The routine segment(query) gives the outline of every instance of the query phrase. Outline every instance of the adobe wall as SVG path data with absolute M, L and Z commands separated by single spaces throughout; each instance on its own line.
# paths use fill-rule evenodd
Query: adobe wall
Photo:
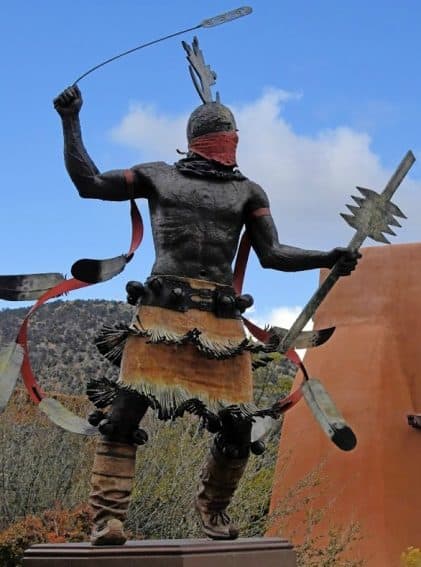
M 304 362 L 310 374 L 322 381 L 358 437 L 358 447 L 349 453 L 342 452 L 331 443 L 316 424 L 303 400 L 287 414 L 283 428 L 271 504 L 271 508 L 279 513 L 288 502 L 287 493 L 295 490 L 300 479 L 307 478 L 304 484 L 314 485 L 306 490 L 316 499 L 305 508 L 327 509 L 313 533 L 325 535 L 330 525 L 348 526 L 355 521 L 360 522 L 362 539 L 355 547 L 358 556 L 366 560 L 365 565 L 375 567 L 396 567 L 399 563 L 400 553 L 410 546 L 421 547 L 421 431 L 408 426 L 406 414 L 421 412 L 421 244 L 367 247 L 358 268 L 352 275 L 339 281 L 320 308 L 315 319 L 315 328 L 337 326 L 334 335 L 325 345 L 307 352 Z M 268 534 L 278 533 L 280 521 L 283 526 L 281 534 L 296 543 L 303 539 L 303 510 L 289 515 L 287 520 L 275 519 Z M 308 475 L 322 479 L 317 487 Z M 321 470 L 313 475 L 319 465 Z

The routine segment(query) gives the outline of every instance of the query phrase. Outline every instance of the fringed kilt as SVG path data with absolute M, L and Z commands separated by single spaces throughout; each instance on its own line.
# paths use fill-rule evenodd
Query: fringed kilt
M 139 308 L 135 325 L 140 325 L 150 335 L 145 337 L 131 335 L 127 339 L 122 358 L 119 382 L 136 390 L 140 393 L 153 396 L 163 408 L 170 409 L 191 398 L 197 398 L 213 409 L 222 405 L 237 404 L 249 404 L 253 398 L 251 363 L 250 353 L 239 348 L 245 337 L 241 319 L 219 319 L 211 313 L 192 309 L 185 313 L 181 313 L 157 307 L 144 306 Z M 153 336 L 166 337 L 162 343 L 154 343 L 149 339 Z M 232 353 L 226 357 L 217 355 L 222 349 Z M 213 346 L 215 350 L 215 357 L 210 358 Z M 193 337 L 193 341 L 188 340 L 189 335 Z
M 185 312 L 181 312 L 161 307 L 141 305 L 138 309 L 133 321 L 126 331 L 122 353 L 120 348 L 120 372 L 118 384 L 125 388 L 132 389 L 157 401 L 165 415 L 171 415 L 181 403 L 191 399 L 198 399 L 214 412 L 230 404 L 239 405 L 248 411 L 254 411 L 251 354 L 254 343 L 247 338 L 240 318 L 218 318 L 214 313 L 193 308 Z M 209 282 L 188 279 L 190 286 L 196 289 L 214 289 L 216 285 Z M 103 353 L 111 359 L 113 350 Z M 108 336 L 103 342 L 113 343 Z M 101 349 L 100 340 L 96 342 Z

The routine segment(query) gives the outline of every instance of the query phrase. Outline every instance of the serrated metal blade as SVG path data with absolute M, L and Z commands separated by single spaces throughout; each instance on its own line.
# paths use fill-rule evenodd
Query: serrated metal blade
M 359 227 L 357 223 L 356 218 L 352 215 L 351 215 L 344 213 L 340 213 L 340 215 L 351 227 L 356 229 L 357 231 Z
M 390 241 L 381 233 L 376 233 L 378 232 L 371 234 L 368 235 L 368 237 L 377 242 L 388 244 L 390 244 Z
M 362 187 L 357 186 L 356 189 L 361 192 L 360 193 L 364 195 L 364 197 L 369 198 L 373 196 L 378 196 L 380 195 L 376 192 L 370 189 Z
M 346 207 L 355 215 L 357 215 L 359 210 L 361 210 L 360 207 L 354 205 L 346 204 Z
M 406 215 L 405 215 L 397 205 L 390 201 L 389 201 L 387 205 L 388 211 L 389 212 L 394 215 L 404 219 L 407 219 Z
M 208 28 L 223 24 L 231 21 L 238 18 L 248 15 L 252 13 L 252 8 L 248 6 L 245 6 L 238 8 L 222 14 L 204 20 L 200 23 L 200 27 Z
M 385 228 L 383 228 L 382 231 L 393 236 L 396 236 L 396 233 L 389 227 Z
M 351 198 L 360 206 L 364 203 L 365 199 L 361 197 L 357 196 L 351 195 Z
M 402 225 L 392 216 L 388 219 L 388 223 L 392 225 L 400 228 Z

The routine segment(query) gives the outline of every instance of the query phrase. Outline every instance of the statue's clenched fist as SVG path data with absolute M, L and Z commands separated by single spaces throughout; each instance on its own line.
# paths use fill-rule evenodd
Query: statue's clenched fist
M 361 253 L 356 250 L 352 250 L 347 248 L 338 247 L 335 248 L 327 254 L 328 260 L 327 267 L 332 268 L 336 263 L 338 267 L 338 271 L 340 276 L 346 276 L 350 275 L 352 271 L 356 268 L 358 262 L 361 257 Z
M 82 96 L 79 87 L 75 85 L 66 89 L 54 99 L 53 103 L 56 110 L 61 117 L 78 114 L 83 103 Z

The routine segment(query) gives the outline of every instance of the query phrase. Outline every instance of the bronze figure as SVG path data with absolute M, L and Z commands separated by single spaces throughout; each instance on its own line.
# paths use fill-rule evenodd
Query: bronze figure
M 203 103 L 193 111 L 187 124 L 188 155 L 173 165 L 157 162 L 136 165 L 129 169 L 100 173 L 83 145 L 79 119 L 82 97 L 78 86 L 69 87 L 55 99 L 54 105 L 62 120 L 66 168 L 81 197 L 117 201 L 142 198 L 148 200 L 156 256 L 151 275 L 145 283 L 133 282 L 128 283 L 128 301 L 136 306 L 136 314 L 130 327 L 105 328 L 97 340 L 100 351 L 121 367 L 117 384 L 98 379 L 88 385 L 88 395 L 98 408 L 90 417 L 91 424 L 99 426 L 102 438 L 98 443 L 92 477 L 91 503 L 96 515 L 91 542 L 96 545 L 124 544 L 123 522 L 128 508 L 133 480 L 136 445 L 145 443 L 148 436 L 138 425 L 148 408 L 156 410 L 160 419 L 171 419 L 190 411 L 201 416 L 206 426 L 215 436 L 209 457 L 204 466 L 196 498 L 196 507 L 205 533 L 213 539 L 234 539 L 239 531 L 231 525 L 226 510 L 245 468 L 251 449 L 258 454 L 262 446 L 252 446 L 250 435 L 255 408 L 252 395 L 251 355 L 252 343 L 246 338 L 240 314 L 252 301 L 237 296 L 234 290 L 232 265 L 242 229 L 246 227 L 252 245 L 263 267 L 287 272 L 337 266 L 343 276 L 349 274 L 355 267 L 359 254 L 353 250 L 336 248 L 328 252 L 301 249 L 280 244 L 264 189 L 238 171 L 236 160 L 237 128 L 233 113 L 220 102 L 219 95 L 213 100 L 211 89 L 217 76 L 205 63 L 196 37 L 191 46 L 183 42 L 194 83 Z

